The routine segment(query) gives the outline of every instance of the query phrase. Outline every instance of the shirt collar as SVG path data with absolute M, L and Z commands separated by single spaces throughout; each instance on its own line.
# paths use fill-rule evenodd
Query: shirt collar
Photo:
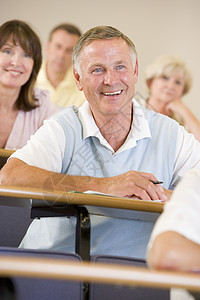
M 137 141 L 146 137 L 151 138 L 150 128 L 149 127 L 148 122 L 145 115 L 145 108 L 140 105 L 134 98 L 133 100 L 133 104 L 134 108 L 133 113 L 133 121 L 131 129 L 127 138 L 124 144 L 115 152 L 109 144 L 102 135 L 100 131 L 95 122 L 90 109 L 89 103 L 86 100 L 84 103 L 79 109 L 78 114 L 82 124 L 83 128 L 83 139 L 85 139 L 91 136 L 94 136 L 98 138 L 101 144 L 108 148 L 111 152 L 116 154 L 133 147 L 137 145 Z

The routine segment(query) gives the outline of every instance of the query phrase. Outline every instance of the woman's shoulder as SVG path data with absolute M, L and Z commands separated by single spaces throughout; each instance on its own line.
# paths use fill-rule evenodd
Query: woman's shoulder
M 50 94 L 51 93 L 47 90 L 35 87 L 34 90 L 34 95 L 38 100 L 41 105 L 41 102 L 45 101 L 49 101 L 47 102 L 51 101 Z
M 56 107 L 51 100 L 50 93 L 48 90 L 37 88 L 35 86 L 34 90 L 34 94 L 35 96 L 38 100 L 38 108 L 37 106 L 36 110 L 42 112 L 40 111 L 45 111 L 45 115 L 46 113 L 48 117 L 49 116 L 52 115 L 57 112 L 57 108 Z

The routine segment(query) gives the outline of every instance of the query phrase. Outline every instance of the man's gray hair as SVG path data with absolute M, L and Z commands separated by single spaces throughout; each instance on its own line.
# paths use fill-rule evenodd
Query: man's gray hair
M 137 55 L 134 43 L 125 35 L 122 32 L 115 28 L 110 26 L 98 26 L 89 30 L 82 35 L 78 40 L 73 50 L 72 59 L 73 65 L 77 72 L 81 75 L 80 60 L 80 56 L 81 50 L 92 42 L 96 40 L 107 39 L 121 38 L 122 39 L 128 44 L 130 51 L 131 57 L 133 62 L 133 66 L 135 69 L 135 66 Z

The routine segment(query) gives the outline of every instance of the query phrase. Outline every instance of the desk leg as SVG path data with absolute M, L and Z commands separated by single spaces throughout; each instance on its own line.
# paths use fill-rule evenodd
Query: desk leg
M 90 259 L 90 228 L 91 230 L 90 221 L 90 217 L 88 212 L 86 208 L 84 207 L 77 207 L 76 210 L 77 219 L 76 230 L 76 241 L 75 252 L 79 254 L 81 256 L 83 260 L 89 261 Z M 90 291 L 89 290 L 89 283 L 87 282 L 83 282 L 83 300 L 88 300 Z
M 86 208 L 84 207 L 77 207 L 77 216 L 76 235 L 76 247 L 75 252 L 79 254 L 82 258 L 84 260 L 89 261 L 90 259 L 90 219 L 89 214 Z

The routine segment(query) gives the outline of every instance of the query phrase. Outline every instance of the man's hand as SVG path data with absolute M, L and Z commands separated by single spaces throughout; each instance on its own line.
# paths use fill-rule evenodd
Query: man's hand
M 111 194 L 115 196 L 121 197 L 136 198 L 144 200 L 159 200 L 164 201 L 169 200 L 165 194 L 164 190 L 160 184 L 155 184 L 151 181 L 156 181 L 158 180 L 153 174 L 135 171 L 129 171 L 129 172 L 113 177 L 104 178 L 105 182 L 104 183 L 104 190 L 103 192 Z

